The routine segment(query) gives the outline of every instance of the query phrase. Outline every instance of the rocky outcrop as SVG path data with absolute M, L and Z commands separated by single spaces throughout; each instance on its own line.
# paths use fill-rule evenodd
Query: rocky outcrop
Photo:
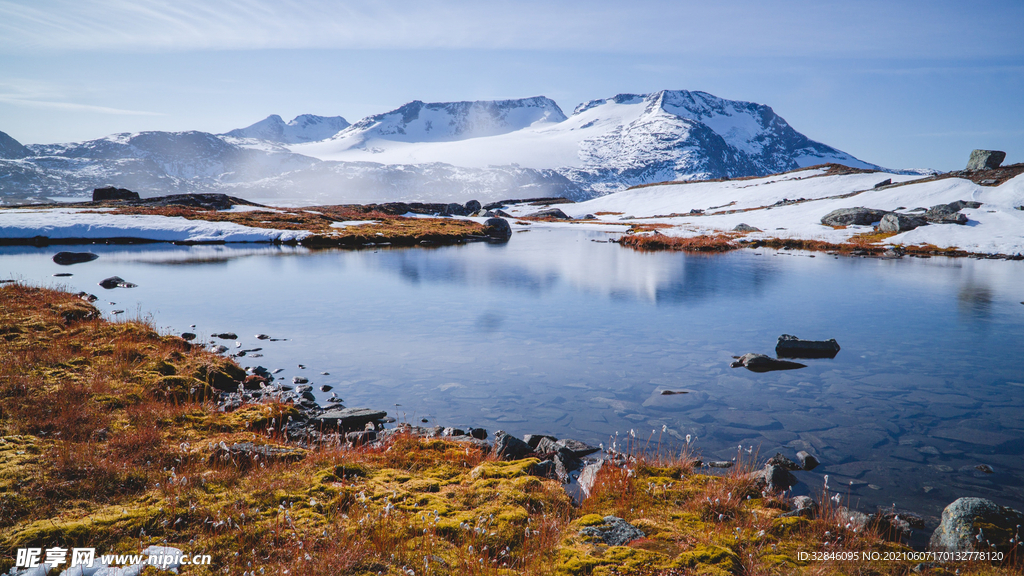
M 831 226 L 870 225 L 880 221 L 889 211 L 860 207 L 853 208 L 844 208 L 835 210 L 822 217 L 821 221 L 822 225 Z
M 928 221 L 921 217 L 894 213 L 889 213 L 882 217 L 877 227 L 877 231 L 883 233 L 897 233 L 914 229 L 921 226 L 928 224 Z
M 557 208 L 551 208 L 549 209 L 543 210 L 524 216 L 524 218 L 552 219 L 569 220 L 572 218 Z
M 763 354 L 749 353 L 742 356 L 733 357 L 737 359 L 729 365 L 734 368 L 739 367 L 745 367 L 749 370 L 755 372 L 761 372 L 796 369 L 806 367 L 806 365 L 794 362 L 775 359 Z
M 784 334 L 779 337 L 776 347 L 776 354 L 781 358 L 834 358 L 840 350 L 840 347 L 835 339 L 831 339 L 824 341 L 803 340 L 795 336 Z
M 972 171 L 998 168 L 1005 158 L 1006 153 L 1002 151 L 986 150 L 977 149 L 972 151 L 967 165 L 965 170 Z
M 484 233 L 492 240 L 499 242 L 506 242 L 511 238 L 512 232 L 511 227 L 505 219 L 501 218 L 490 218 L 484 222 Z
M 501 430 L 495 432 L 493 451 L 500 459 L 507 460 L 518 460 L 527 457 L 533 450 L 526 442 L 516 437 Z
M 1014 509 L 999 505 L 987 499 L 972 497 L 965 497 L 957 500 L 946 507 L 943 511 L 940 523 L 932 535 L 929 544 L 929 549 L 933 551 L 963 552 L 997 550 L 1007 552 L 1014 546 L 1010 541 L 1019 538 L 1019 526 L 1024 525 L 1024 514 Z
M 123 201 L 140 200 L 140 194 L 127 189 L 108 186 L 94 189 L 92 197 L 92 201 L 96 202 L 101 201 Z
M 314 423 L 321 425 L 326 428 L 336 428 L 344 430 L 356 430 L 363 429 L 367 423 L 382 421 L 387 415 L 388 412 L 366 408 L 342 408 L 344 409 L 330 410 L 313 418 Z
M 613 516 L 605 516 L 601 525 L 587 526 L 580 530 L 579 535 L 592 542 L 600 542 L 612 546 L 623 546 L 634 540 L 645 537 L 644 532 L 621 518 Z
M 767 463 L 764 468 L 750 474 L 750 478 L 759 486 L 770 491 L 780 491 L 787 490 L 795 485 L 800 481 L 788 470 L 784 466 Z
M 733 228 L 733 231 L 740 232 L 747 232 L 745 233 L 754 232 L 759 232 L 762 230 L 744 223 L 741 223 Z
M 799 463 L 804 470 L 812 470 L 817 467 L 820 463 L 816 457 L 805 451 L 799 451 L 796 455 Z

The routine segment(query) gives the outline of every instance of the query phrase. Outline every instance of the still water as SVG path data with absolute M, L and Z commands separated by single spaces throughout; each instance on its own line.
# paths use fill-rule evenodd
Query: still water
M 94 293 L 108 318 L 149 317 L 165 332 L 238 333 L 243 349 L 263 349 L 238 360 L 242 365 L 284 369 L 280 377 L 307 376 L 315 387 L 329 383 L 346 406 L 382 408 L 401 421 L 507 430 L 515 434 L 546 433 L 606 445 L 633 432 L 641 445 L 678 448 L 687 434 L 706 459 L 732 459 L 740 446 L 768 455 L 808 450 L 824 463 L 815 472 L 797 472 L 806 490 L 819 494 L 824 473 L 854 506 L 866 511 L 893 504 L 935 517 L 956 497 L 973 495 L 1024 508 L 1024 304 L 1024 262 L 940 258 L 884 260 L 765 250 L 709 256 L 634 252 L 609 243 L 604 233 L 538 229 L 516 234 L 507 245 L 474 244 L 432 249 L 321 250 L 253 245 L 187 247 L 168 245 L 62 247 L 99 253 L 94 262 L 60 267 L 49 259 L 62 248 L 0 247 L 0 277 Z M 732 357 L 751 352 L 771 354 L 781 333 L 812 339 L 836 338 L 843 348 L 835 359 L 806 360 L 806 369 L 758 374 L 728 367 Z M 139 287 L 105 290 L 96 283 L 116 274 Z M 259 341 L 259 332 L 287 341 Z M 977 464 L 992 466 L 991 474 L 976 470 Z M 690 393 L 662 396 L 664 389 Z

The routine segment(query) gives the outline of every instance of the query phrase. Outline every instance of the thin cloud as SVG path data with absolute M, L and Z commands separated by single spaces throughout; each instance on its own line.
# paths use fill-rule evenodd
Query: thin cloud
M 23 107 L 53 109 L 66 111 L 85 112 L 114 115 L 133 116 L 163 116 L 164 114 L 155 112 L 119 109 L 115 108 L 77 103 L 52 101 L 28 99 L 21 97 L 16 97 L 0 95 L 0 103 Z
M 990 1 L 968 7 L 922 0 L 893 3 L 881 0 L 866 0 L 850 5 L 807 0 L 694 2 L 668 0 L 628 3 L 600 0 L 583 1 L 501 0 L 376 1 L 370 0 L 181 0 L 0 0 L 0 51 L 119 51 L 298 48 L 380 49 L 498 49 L 685 54 L 711 56 L 762 55 L 849 55 L 891 57 L 975 57 L 1009 53 L 1024 55 L 1015 26 L 1024 16 L 1024 6 L 1011 2 Z M 993 12 L 1002 14 L 998 21 L 987 17 Z

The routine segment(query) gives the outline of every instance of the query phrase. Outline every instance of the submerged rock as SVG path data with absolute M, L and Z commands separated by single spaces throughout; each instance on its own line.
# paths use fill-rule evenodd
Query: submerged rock
M 796 456 L 798 461 L 804 470 L 812 470 L 817 467 L 820 463 L 816 457 L 805 451 L 799 451 Z
M 733 357 L 737 359 L 729 365 L 734 368 L 739 367 L 745 367 L 749 370 L 755 372 L 761 372 L 796 369 L 806 367 L 804 364 L 782 360 L 775 359 L 763 354 L 749 353 L 742 356 Z
M 137 287 L 137 285 L 126 281 L 118 276 L 114 276 L 105 279 L 98 283 L 102 287 L 106 289 L 111 289 L 119 287 L 126 288 L 132 288 Z
M 70 265 L 87 262 L 97 259 L 99 255 L 89 252 L 72 252 L 60 251 L 52 257 L 53 262 L 59 265 Z
M 776 354 L 781 358 L 834 358 L 840 350 L 840 347 L 835 339 L 831 339 L 823 341 L 803 340 L 795 336 L 784 334 L 779 337 L 776 347 Z

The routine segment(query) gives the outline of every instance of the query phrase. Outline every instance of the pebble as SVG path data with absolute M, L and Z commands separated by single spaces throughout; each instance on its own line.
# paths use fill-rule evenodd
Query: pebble
M 266 334 L 258 334 L 254 336 L 257 337 L 255 338 L 262 340 L 270 339 L 270 336 Z

